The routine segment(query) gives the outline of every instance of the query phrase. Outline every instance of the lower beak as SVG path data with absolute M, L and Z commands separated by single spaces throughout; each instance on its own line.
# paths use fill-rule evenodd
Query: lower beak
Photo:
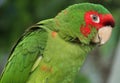
M 94 43 L 99 43 L 97 44 L 102 45 L 106 43 L 110 38 L 112 31 L 112 27 L 110 26 L 105 26 L 99 29 L 97 34 L 93 40 Z

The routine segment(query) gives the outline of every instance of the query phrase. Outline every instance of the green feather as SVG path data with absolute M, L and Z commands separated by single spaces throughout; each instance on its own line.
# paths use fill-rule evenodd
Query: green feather
M 30 31 L 31 29 L 32 31 L 30 32 L 26 32 L 19 40 L 19 42 L 18 42 L 13 50 L 13 53 L 12 51 L 11 56 L 8 61 L 7 64 L 6 68 L 5 68 L 1 78 L 0 83 L 25 83 L 28 78 L 30 74 L 30 72 L 34 63 L 35 63 L 36 59 L 40 56 L 42 56 L 44 49 L 46 45 L 47 38 L 48 36 L 47 37 L 47 32 L 44 30 L 40 28 L 36 29 L 36 30 L 32 30 L 32 28 L 33 29 L 32 27 L 29 31 Z
M 51 35 L 52 31 L 50 32 L 49 33 L 48 40 L 46 48 L 43 54 L 44 55 L 42 59 L 39 64 L 39 67 L 35 70 L 34 71 L 31 75 L 27 83 L 35 83 L 33 82 L 37 83 L 41 82 L 42 83 L 67 83 L 71 82 L 73 83 L 74 80 L 73 80 L 76 74 L 80 68 L 80 67 L 83 63 L 85 59 L 86 55 L 92 48 L 91 46 L 81 46 L 78 44 L 71 43 L 63 40 L 63 39 L 58 36 L 60 35 L 57 35 L 54 39 Z M 46 68 L 41 68 L 44 67 Z

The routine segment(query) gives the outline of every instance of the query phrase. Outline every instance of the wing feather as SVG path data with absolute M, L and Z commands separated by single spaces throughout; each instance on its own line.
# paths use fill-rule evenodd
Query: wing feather
M 37 25 L 33 26 L 25 32 L 15 45 L 16 46 L 14 46 L 7 63 L 5 68 L 2 74 L 1 78 L 0 83 L 25 83 L 28 78 L 29 75 L 34 64 L 38 57 L 42 56 L 44 54 L 42 54 L 46 45 L 48 34 L 46 30 L 40 27 L 40 25 Z

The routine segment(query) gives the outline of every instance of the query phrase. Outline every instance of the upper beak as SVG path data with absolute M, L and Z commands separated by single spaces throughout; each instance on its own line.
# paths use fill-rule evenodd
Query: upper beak
M 102 21 L 103 27 L 99 28 L 98 31 L 98 32 L 93 40 L 94 43 L 99 43 L 97 44 L 102 45 L 106 43 L 109 39 L 112 33 L 112 29 L 115 25 L 114 20 L 111 14 L 107 14 L 109 15 L 105 15 L 102 20 L 104 21 Z
M 113 28 L 115 26 L 115 22 L 113 16 L 110 14 L 105 14 L 107 15 L 103 15 L 103 20 L 102 18 L 103 21 L 102 22 L 103 26 L 111 26 Z

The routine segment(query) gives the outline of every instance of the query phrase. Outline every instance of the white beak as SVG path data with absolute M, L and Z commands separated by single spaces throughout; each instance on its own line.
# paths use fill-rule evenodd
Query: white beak
M 101 45 L 106 43 L 109 39 L 112 33 L 112 27 L 110 26 L 107 26 L 103 27 L 98 30 L 98 34 L 96 36 L 93 40 L 94 43 L 97 43 Z

